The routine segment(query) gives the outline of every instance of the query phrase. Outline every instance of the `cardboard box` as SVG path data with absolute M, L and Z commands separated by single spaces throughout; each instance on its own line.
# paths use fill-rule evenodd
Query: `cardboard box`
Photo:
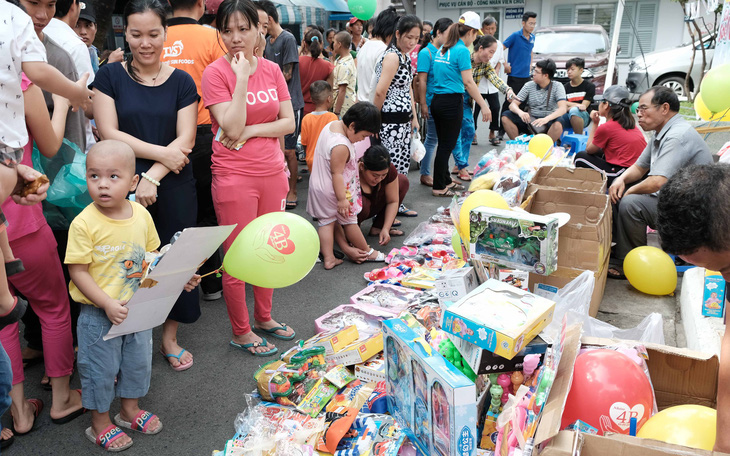
M 303 347 L 306 348 L 317 346 L 321 346 L 325 348 L 325 354 L 327 355 L 334 354 L 359 339 L 359 334 L 356 326 L 354 324 L 343 329 L 321 333 L 317 334 L 303 343 Z
M 444 271 L 436 281 L 436 291 L 440 303 L 446 301 L 455 302 L 462 298 L 478 286 L 476 273 L 473 267 L 462 268 Z
M 451 334 L 447 335 L 464 359 L 476 374 L 504 373 L 522 369 L 525 356 L 529 354 L 544 354 L 547 350 L 548 344 L 539 337 L 537 337 L 531 341 L 515 356 L 511 359 L 508 359 L 481 348 L 465 340 Z
M 721 274 L 715 271 L 705 270 L 704 287 L 702 309 L 702 316 L 718 317 L 722 318 L 724 314 L 725 297 L 726 291 L 725 287 L 726 283 Z
M 544 166 L 538 169 L 530 184 L 528 186 L 524 196 L 525 199 L 538 190 L 542 188 L 553 188 L 577 191 L 581 192 L 605 194 L 607 187 L 607 179 L 604 173 L 588 168 L 575 168 Z
M 486 262 L 492 262 L 512 268 L 527 270 L 540 274 L 549 275 L 558 267 L 558 218 L 479 206 L 470 212 L 470 258 Z
M 442 315 L 441 325 L 444 332 L 454 335 L 480 347 L 508 359 L 512 359 L 551 321 L 555 306 L 554 302 L 495 280 L 490 279 L 458 302 L 445 310 Z
M 559 212 L 565 212 L 571 215 L 570 221 L 559 229 L 559 235 L 557 259 L 558 266 L 577 269 L 599 271 L 610 252 L 612 229 L 611 224 L 612 212 L 609 195 L 594 193 L 585 193 L 555 189 L 540 189 L 533 194 L 525 209 L 533 214 L 544 215 Z
M 430 346 L 412 329 L 400 319 L 393 319 L 383 322 L 387 376 L 388 409 L 423 455 L 473 456 L 477 445 L 475 416 L 476 410 L 476 391 L 475 384 Z
M 365 361 L 374 356 L 379 352 L 383 350 L 383 341 L 382 332 L 378 331 L 376 334 L 363 336 L 357 341 L 345 347 L 336 353 L 330 355 L 326 355 L 325 359 L 328 364 L 342 364 L 348 366 L 357 364 Z
M 363 363 L 356 364 L 354 369 L 356 378 L 357 378 L 364 382 L 378 382 L 386 380 L 385 369 L 385 359 L 383 353 L 379 353 Z
M 660 410 L 677 405 L 694 404 L 716 408 L 716 395 L 718 380 L 719 360 L 717 356 L 685 349 L 655 344 L 642 343 L 647 349 L 649 357 L 647 363 L 655 393 L 657 404 Z M 567 456 L 575 454 L 573 448 L 574 433 L 570 431 L 560 431 L 562 412 L 572 379 L 574 359 L 573 363 L 564 366 L 562 358 L 555 382 L 557 386 L 565 384 L 568 388 L 554 388 L 545 407 L 551 406 L 552 414 L 544 415 L 538 427 L 536 442 L 543 442 L 551 438 L 553 439 L 542 449 L 541 456 Z M 680 454 L 709 455 L 713 453 L 647 439 L 620 435 L 603 436 L 583 435 L 582 456 L 601 456 L 610 455 L 633 456 L 648 456 L 672 454 Z M 616 339 L 582 338 L 583 344 L 599 346 L 616 344 Z
M 350 298 L 350 303 L 354 305 L 364 304 L 374 306 L 378 306 L 392 312 L 400 312 L 406 309 L 411 302 L 419 297 L 422 293 L 419 291 L 395 285 L 376 283 L 368 286 Z
M 553 300 L 556 293 L 567 284 L 584 272 L 584 270 L 564 267 L 559 267 L 554 273 L 549 276 L 543 276 L 535 274 L 530 274 L 530 283 L 531 291 L 540 296 Z M 600 307 L 602 301 L 607 279 L 607 275 L 609 264 L 609 256 L 604 261 L 603 266 L 597 271 L 592 271 L 595 279 L 594 289 L 591 298 L 589 310 L 589 315 L 595 317 Z

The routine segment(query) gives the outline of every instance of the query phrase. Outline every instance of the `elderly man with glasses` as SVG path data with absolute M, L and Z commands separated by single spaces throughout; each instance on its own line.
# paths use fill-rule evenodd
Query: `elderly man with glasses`
M 623 279 L 622 263 L 625 257 L 633 248 L 647 244 L 647 227 L 656 228 L 658 195 L 665 183 L 679 170 L 693 164 L 713 164 L 712 156 L 706 143 L 690 124 L 679 113 L 680 104 L 675 92 L 665 87 L 653 87 L 640 96 L 637 112 L 639 124 L 645 132 L 654 131 L 645 149 L 636 162 L 614 181 L 609 188 L 609 194 L 614 207 L 614 240 L 616 244 L 608 273 L 608 277 Z

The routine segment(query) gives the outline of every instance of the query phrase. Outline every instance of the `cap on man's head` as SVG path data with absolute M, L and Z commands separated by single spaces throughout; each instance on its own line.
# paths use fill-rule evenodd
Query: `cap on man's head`
M 79 2 L 80 7 L 80 11 L 79 18 L 80 19 L 86 20 L 93 23 L 96 23 L 95 11 L 94 10 L 93 5 L 90 0 L 84 0 Z
M 351 25 L 353 25 L 357 22 L 360 21 L 362 25 L 363 23 L 364 25 L 364 21 L 358 18 L 353 16 L 353 17 L 349 19 L 348 23 Z
M 481 23 L 480 16 L 476 13 L 472 11 L 467 11 L 461 15 L 458 22 L 465 25 L 469 27 L 477 30 L 479 35 L 483 35 L 483 32 L 481 30 Z
M 622 100 L 628 100 L 630 97 L 629 91 L 625 87 L 617 85 L 613 85 L 604 90 L 603 96 L 604 100 L 608 102 L 613 105 L 618 105 L 624 107 L 630 107 L 630 105 Z
M 205 3 L 206 14 L 216 14 L 223 0 L 206 0 Z

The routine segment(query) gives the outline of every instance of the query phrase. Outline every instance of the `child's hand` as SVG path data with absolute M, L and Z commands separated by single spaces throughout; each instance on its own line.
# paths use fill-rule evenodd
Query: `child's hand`
M 89 73 L 87 71 L 76 83 L 78 88 L 76 96 L 69 100 L 70 103 L 74 112 L 78 111 L 79 108 L 86 110 L 90 107 L 92 102 L 91 98 L 94 95 L 92 91 L 87 88 L 87 82 L 89 77 Z
M 337 204 L 337 212 L 344 217 L 348 217 L 350 214 L 350 205 L 348 201 L 346 200 L 339 200 Z
M 185 285 L 184 290 L 188 292 L 192 291 L 193 290 L 200 284 L 201 280 L 201 276 L 197 274 L 194 274 L 190 281 Z
M 115 300 L 110 300 L 104 308 L 106 314 L 108 318 L 112 324 L 117 325 L 121 324 L 126 318 L 128 314 L 128 309 L 126 306 L 127 301 Z

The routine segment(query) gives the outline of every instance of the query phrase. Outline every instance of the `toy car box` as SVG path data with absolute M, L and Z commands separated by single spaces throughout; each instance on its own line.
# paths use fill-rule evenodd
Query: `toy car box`
M 557 269 L 558 261 L 558 222 L 557 218 L 507 210 L 497 209 L 480 206 L 470 212 L 470 254 L 472 259 L 488 262 L 492 262 L 512 268 L 521 269 L 547 276 Z
M 386 361 L 386 382 L 388 397 L 388 409 L 405 431 L 410 440 L 416 445 L 421 454 L 436 456 L 471 456 L 475 454 L 476 444 L 476 385 L 443 357 L 401 319 L 391 319 L 383 322 L 384 350 Z
M 709 270 L 705 270 L 704 279 L 704 285 L 702 303 L 702 316 L 718 317 L 722 318 L 724 314 L 724 307 L 726 290 L 725 287 L 725 281 L 719 272 Z
M 517 288 L 494 279 L 490 279 L 470 293 L 466 297 L 444 310 L 442 316 L 442 330 L 463 339 L 484 349 L 508 359 L 514 358 L 552 319 L 555 306 L 555 302 Z
M 476 274 L 473 267 L 462 268 L 444 271 L 436 281 L 436 290 L 439 302 L 443 302 L 447 301 L 456 302 L 478 286 Z

